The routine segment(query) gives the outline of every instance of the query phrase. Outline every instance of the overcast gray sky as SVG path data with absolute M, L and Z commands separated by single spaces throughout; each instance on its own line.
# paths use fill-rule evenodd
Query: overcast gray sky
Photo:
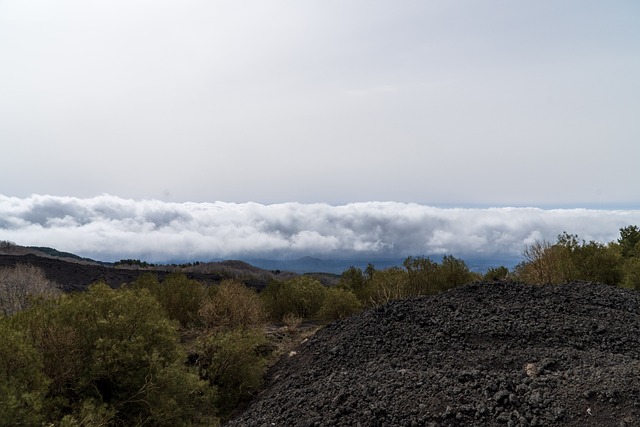
M 23 197 L 33 194 L 86 197 L 107 193 L 127 198 L 185 202 L 322 202 L 334 205 L 363 201 L 394 201 L 446 206 L 640 207 L 640 177 L 640 1 L 405 1 L 355 0 L 268 1 L 0 0 L 0 194 Z
M 615 240 L 619 227 L 640 222 L 640 3 L 636 1 L 439 1 L 353 0 L 266 1 L 0 0 L 0 238 L 27 245 L 45 245 L 100 258 L 147 257 L 152 260 L 257 255 L 399 255 L 442 253 L 488 255 L 519 253 L 532 238 L 553 240 L 562 230 L 603 241 Z

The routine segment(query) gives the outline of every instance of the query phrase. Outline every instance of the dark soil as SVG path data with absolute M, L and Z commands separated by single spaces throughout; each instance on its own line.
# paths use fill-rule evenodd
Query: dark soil
M 229 426 L 640 426 L 640 293 L 597 284 L 581 283 L 553 286 L 533 286 L 509 283 L 485 283 L 468 285 L 434 296 L 394 302 L 324 328 L 298 347 L 297 354 L 286 355 L 269 371 L 264 392 Z
M 41 268 L 48 279 L 59 284 L 65 292 L 78 291 L 84 290 L 91 284 L 102 280 L 114 289 L 124 284 L 133 282 L 144 273 L 156 274 L 160 280 L 172 272 L 168 270 L 153 270 L 118 268 L 104 266 L 85 262 L 67 261 L 56 258 L 39 256 L 32 254 L 24 255 L 0 255 L 0 267 L 9 267 L 19 264 L 27 264 Z M 226 278 L 219 275 L 191 273 L 184 273 L 189 278 L 209 284 L 216 283 Z

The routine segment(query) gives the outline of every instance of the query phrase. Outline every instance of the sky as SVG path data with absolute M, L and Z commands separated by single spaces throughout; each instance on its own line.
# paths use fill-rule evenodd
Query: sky
M 112 217 L 94 213 L 94 206 L 109 201 L 128 212 L 130 223 L 148 224 L 145 208 L 157 204 L 161 212 L 178 211 L 212 231 L 219 224 L 235 223 L 236 237 L 220 248 L 187 237 L 200 232 L 186 226 L 183 252 L 222 254 L 253 252 L 264 243 L 238 237 L 255 222 L 269 223 L 271 215 L 296 218 L 301 228 L 278 229 L 291 253 L 324 253 L 330 249 L 381 244 L 379 252 L 445 248 L 425 241 L 405 243 L 417 236 L 432 236 L 434 217 L 462 231 L 471 217 L 504 222 L 505 229 L 522 224 L 514 235 L 520 247 L 532 232 L 551 240 L 562 230 L 610 239 L 640 207 L 640 119 L 640 4 L 636 1 L 448 1 L 336 0 L 282 1 L 115 0 L 107 2 L 80 0 L 0 0 L 0 211 L 0 239 L 20 238 L 19 244 L 70 242 L 64 250 L 96 251 L 89 246 L 117 240 L 123 252 L 169 256 L 142 239 Z M 387 237 L 370 240 L 371 230 L 353 231 L 352 210 L 381 222 Z M 83 206 L 90 219 L 79 222 L 74 210 L 68 222 L 47 209 L 56 204 Z M 354 232 L 363 238 L 337 244 L 329 238 L 306 248 L 304 238 L 325 233 L 341 241 Z M 102 237 L 87 239 L 85 226 L 105 220 L 116 228 L 99 228 Z M 17 204 L 41 221 L 17 220 L 8 213 Z M 417 209 L 427 225 L 402 228 Z M 317 210 L 319 218 L 338 222 L 329 233 L 312 220 Z M 591 228 L 581 228 L 574 218 L 596 217 Z M 475 249 L 490 254 L 490 244 Z

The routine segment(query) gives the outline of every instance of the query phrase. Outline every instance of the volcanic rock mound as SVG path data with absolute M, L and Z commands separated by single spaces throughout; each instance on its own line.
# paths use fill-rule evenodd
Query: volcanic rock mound
M 244 413 L 228 425 L 234 426 L 568 426 L 640 426 L 640 293 L 597 284 L 581 283 L 553 286 L 533 286 L 510 283 L 483 283 L 464 286 L 435 296 L 397 301 L 325 327 L 288 357 L 282 358 L 269 372 L 265 389 Z

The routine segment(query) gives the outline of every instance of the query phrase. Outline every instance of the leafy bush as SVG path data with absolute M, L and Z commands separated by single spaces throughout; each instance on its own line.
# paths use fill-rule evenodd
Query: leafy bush
M 483 276 L 483 280 L 488 281 L 493 281 L 506 280 L 509 274 L 509 269 L 503 265 L 499 267 L 495 267 L 489 268 Z
M 400 268 L 394 267 L 383 270 L 376 270 L 371 277 L 366 283 L 366 291 L 365 293 L 366 299 L 364 303 L 370 306 L 374 306 L 384 304 L 394 300 L 405 298 L 410 295 L 407 284 L 407 273 Z
M 115 268 L 116 267 L 121 266 L 128 266 L 132 267 L 145 268 L 154 266 L 154 264 L 139 260 L 140 259 L 122 259 L 114 263 Z
M 204 285 L 195 280 L 188 279 L 184 274 L 176 273 L 172 273 L 165 278 L 161 284 L 158 299 L 166 311 L 170 319 L 174 319 L 178 321 L 182 327 L 194 326 L 199 324 L 198 312 L 206 293 Z
M 624 277 L 622 285 L 627 288 L 633 289 L 640 290 L 640 258 L 629 258 L 624 261 L 623 268 L 623 277 Z
M 189 279 L 183 274 L 179 273 L 173 273 L 166 276 L 162 282 L 159 282 L 156 275 L 148 273 L 141 276 L 128 287 L 135 289 L 148 289 L 161 305 L 170 319 L 179 321 L 181 327 L 186 328 L 194 326 L 199 326 L 200 320 L 198 313 L 206 293 L 205 287 L 200 282 Z
M 439 282 L 436 286 L 436 292 L 438 292 L 468 283 L 479 279 L 479 275 L 472 273 L 464 261 L 451 255 L 445 255 L 442 260 L 438 268 L 439 276 Z
M 234 329 L 217 333 L 200 339 L 197 344 L 197 365 L 201 377 L 219 390 L 216 405 L 223 415 L 228 415 L 240 404 L 247 401 L 261 385 L 266 365 L 266 360 L 259 350 L 266 342 L 265 334 L 256 330 Z
M 622 280 L 622 271 L 619 254 L 611 248 L 603 244 L 592 241 L 587 243 L 584 242 L 573 250 L 572 256 L 575 274 L 575 276 L 568 279 L 570 280 L 580 279 L 612 285 L 620 284 Z
M 140 424 L 169 425 L 190 421 L 203 413 L 201 409 L 210 402 L 211 396 L 206 384 L 184 366 L 185 355 L 179 344 L 176 324 L 168 319 L 158 302 L 145 290 L 114 290 L 103 284 L 91 285 L 87 292 L 67 295 L 54 301 L 44 302 L 12 318 L 12 322 L 25 332 L 31 343 L 45 357 L 44 372 L 52 381 L 48 396 L 48 418 L 52 421 L 63 419 L 71 426 L 75 421 L 80 425 L 90 412 L 106 423 L 118 425 L 136 425 Z
M 323 304 L 319 311 L 319 317 L 328 320 L 344 319 L 358 312 L 362 309 L 362 304 L 358 299 L 351 291 L 341 288 L 334 287 L 327 289 Z
M 351 291 L 360 301 L 365 301 L 367 297 L 366 283 L 367 279 L 361 269 L 353 266 L 343 272 L 337 287 Z
M 341 286 L 346 285 L 348 290 L 354 284 L 362 287 L 359 296 L 360 301 L 367 305 L 372 306 L 383 304 L 393 300 L 404 298 L 411 296 L 429 295 L 479 279 L 479 276 L 471 272 L 463 261 L 449 255 L 443 257 L 442 263 L 439 264 L 426 257 L 408 257 L 403 263 L 403 268 L 394 267 L 384 270 L 376 270 L 369 267 L 363 277 L 363 282 L 360 286 L 358 276 L 353 273 L 341 282 Z
M 272 319 L 279 321 L 287 314 L 290 313 L 303 318 L 315 317 L 323 303 L 326 292 L 326 289 L 319 281 L 308 276 L 299 276 L 283 282 L 276 281 L 272 281 L 261 294 L 264 303 L 268 313 Z
M 438 288 L 440 283 L 440 279 L 439 265 L 429 258 L 421 257 L 407 257 L 403 263 L 406 274 L 406 287 L 405 291 L 406 295 L 414 295 L 414 296 L 431 294 L 436 292 L 436 288 Z
M 626 227 L 620 228 L 620 237 L 617 242 L 619 244 L 622 257 L 626 258 L 635 257 L 640 257 L 640 227 L 633 225 L 631 225 Z
M 9 325 L 7 321 L 0 320 L 0 366 L 0 425 L 6 426 L 19 424 L 26 425 L 40 425 L 44 420 L 44 399 L 47 389 L 48 382 L 42 371 L 42 357 L 33 346 L 28 343 L 23 335 Z

